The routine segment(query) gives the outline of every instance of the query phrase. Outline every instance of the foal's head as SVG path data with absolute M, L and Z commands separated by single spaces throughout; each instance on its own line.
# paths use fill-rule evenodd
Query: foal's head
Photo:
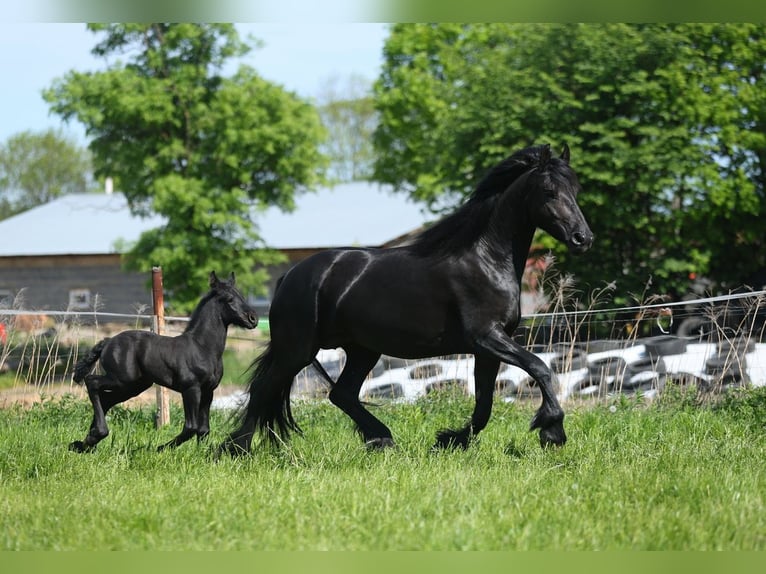
M 226 325 L 232 324 L 243 328 L 252 329 L 256 327 L 258 322 L 258 318 L 255 309 L 250 305 L 247 302 L 235 285 L 235 274 L 232 272 L 229 279 L 222 281 L 218 279 L 214 270 L 209 275 L 209 283 L 211 290 L 209 296 L 218 303 L 221 311 L 221 315 Z
M 560 157 L 552 157 L 550 146 L 545 145 L 534 148 L 539 152 L 529 159 L 529 170 L 526 176 L 526 188 L 525 192 L 527 213 L 534 224 L 568 246 L 572 252 L 584 252 L 592 245 L 594 237 L 576 200 L 581 187 L 575 173 L 569 165 L 569 150 L 566 144 Z

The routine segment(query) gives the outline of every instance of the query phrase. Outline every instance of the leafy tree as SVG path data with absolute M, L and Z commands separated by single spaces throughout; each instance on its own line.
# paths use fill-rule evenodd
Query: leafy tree
M 723 285 L 736 283 L 751 270 L 766 266 L 766 228 L 761 224 L 764 214 L 765 111 L 763 26 L 718 24 L 648 25 L 606 24 L 517 25 L 511 24 L 395 25 L 384 49 L 385 63 L 374 92 L 381 121 L 375 135 L 375 177 L 426 203 L 435 211 L 449 209 L 472 189 L 485 170 L 513 150 L 534 143 L 569 144 L 584 191 L 579 201 L 596 235 L 595 247 L 583 257 L 571 257 L 543 233 L 539 240 L 554 252 L 560 269 L 574 273 L 584 288 L 595 288 L 615 280 L 617 302 L 628 301 L 652 280 L 651 292 L 678 297 L 687 291 L 689 273 L 709 275 Z
M 38 133 L 27 131 L 12 135 L 4 144 L 0 145 L 0 219 L 48 202 L 64 194 L 91 191 L 96 187 L 91 174 L 92 170 L 89 152 L 56 130 L 48 130 Z
M 329 135 L 322 147 L 330 162 L 328 170 L 330 178 L 338 182 L 356 181 L 369 179 L 372 174 L 373 158 L 372 137 L 377 121 L 373 98 L 370 92 L 370 83 L 361 76 L 351 75 L 345 84 L 341 84 L 337 77 L 328 80 L 320 94 L 318 103 L 321 119 Z
M 153 212 L 166 216 L 168 225 L 144 234 L 125 257 L 131 269 L 147 269 L 160 263 L 175 306 L 187 310 L 195 303 L 211 269 L 224 273 L 234 270 L 241 288 L 259 290 L 266 276 L 261 267 L 278 259 L 277 253 L 263 248 L 256 221 L 257 211 L 272 204 L 288 210 L 294 207 L 294 195 L 321 180 L 324 160 L 317 148 L 324 134 L 318 115 L 311 104 L 259 77 L 254 70 L 242 64 L 230 78 L 220 75 L 225 63 L 246 53 L 249 47 L 241 42 L 232 24 L 90 24 L 89 30 L 104 35 L 92 52 L 100 57 L 114 57 L 106 71 L 87 73 L 71 71 L 44 93 L 53 110 L 67 119 L 76 118 L 85 125 L 98 176 L 112 176 L 135 214 Z

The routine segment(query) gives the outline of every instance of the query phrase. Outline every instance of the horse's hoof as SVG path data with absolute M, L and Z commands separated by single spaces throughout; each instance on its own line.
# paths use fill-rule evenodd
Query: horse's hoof
M 240 444 L 236 441 L 226 441 L 219 446 L 216 452 L 215 458 L 218 459 L 225 455 L 234 458 L 249 454 L 249 445 L 244 445 Z
M 82 441 L 74 441 L 68 445 L 68 449 L 71 451 L 80 453 L 91 452 L 95 450 L 95 446 L 91 446 L 87 445 Z
M 524 457 L 525 453 L 523 449 L 518 446 L 513 440 L 506 445 L 504 449 L 504 453 L 508 456 L 519 459 Z
M 563 447 L 567 440 L 563 427 L 559 428 L 552 427 L 547 429 L 541 429 L 539 434 L 540 440 L 540 444 L 543 449 L 551 447 Z
M 382 450 L 388 448 L 393 448 L 396 446 L 395 443 L 391 437 L 380 437 L 369 440 L 365 442 L 365 447 L 369 450 Z

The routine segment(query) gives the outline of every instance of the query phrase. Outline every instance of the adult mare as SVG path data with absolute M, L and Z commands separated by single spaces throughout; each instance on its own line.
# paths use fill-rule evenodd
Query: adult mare
M 174 439 L 160 446 L 158 450 L 177 446 L 195 436 L 202 440 L 209 432 L 209 413 L 214 393 L 223 375 L 222 355 L 226 344 L 228 326 L 232 324 L 247 329 L 256 328 L 258 320 L 255 310 L 247 303 L 235 285 L 235 277 L 232 272 L 229 280 L 221 281 L 213 271 L 209 277 L 210 291 L 203 296 L 191 315 L 185 331 L 176 337 L 159 335 L 149 331 L 129 330 L 101 340 L 74 367 L 74 382 L 84 382 L 95 413 L 89 431 L 84 441 L 74 441 L 69 446 L 70 450 L 81 452 L 92 450 L 110 433 L 104 416 L 111 407 L 139 394 L 155 383 L 181 393 L 185 417 L 183 429 Z M 105 374 L 89 374 L 98 360 Z
M 465 447 L 487 424 L 491 412 L 495 379 L 501 362 L 520 367 L 529 373 L 541 389 L 542 403 L 532 419 L 530 430 L 539 429 L 541 446 L 565 444 L 566 438 L 563 424 L 564 414 L 555 394 L 551 371 L 541 359 L 510 338 L 520 320 L 521 279 L 536 228 L 541 228 L 576 252 L 585 252 L 593 243 L 592 233 L 576 201 L 581 185 L 569 164 L 570 154 L 566 145 L 560 157 L 553 156 L 548 145 L 538 145 L 517 151 L 490 170 L 461 208 L 424 231 L 408 245 L 387 249 L 348 248 L 327 250 L 303 260 L 287 272 L 276 289 L 270 309 L 271 340 L 265 351 L 252 363 L 249 380 L 249 400 L 239 415 L 239 427 L 229 435 L 219 449 L 232 454 L 248 452 L 257 431 L 276 442 L 287 439 L 291 431 L 301 431 L 291 412 L 290 393 L 295 375 L 312 361 L 320 348 L 344 348 L 347 357 L 345 367 L 329 393 L 329 399 L 355 422 L 368 448 L 381 448 L 395 445 L 389 428 L 366 409 L 359 399 L 361 384 L 382 354 L 409 359 L 455 354 L 475 354 L 475 406 L 469 422 L 461 429 L 438 432 L 436 447 Z

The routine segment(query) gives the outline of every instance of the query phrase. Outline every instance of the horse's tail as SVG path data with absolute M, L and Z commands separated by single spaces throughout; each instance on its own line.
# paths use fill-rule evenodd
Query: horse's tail
M 100 357 L 104 346 L 109 339 L 108 337 L 99 342 L 80 360 L 74 365 L 74 369 L 73 380 L 77 383 L 81 383 L 88 374 L 92 371 L 93 367 Z
M 300 428 L 293 417 L 290 404 L 290 396 L 295 374 L 290 371 L 281 369 L 275 362 L 275 355 L 270 342 L 266 349 L 251 365 L 251 373 L 248 386 L 249 399 L 243 418 L 243 427 L 251 427 L 264 434 L 273 442 L 287 439 L 291 432 L 302 432 Z

